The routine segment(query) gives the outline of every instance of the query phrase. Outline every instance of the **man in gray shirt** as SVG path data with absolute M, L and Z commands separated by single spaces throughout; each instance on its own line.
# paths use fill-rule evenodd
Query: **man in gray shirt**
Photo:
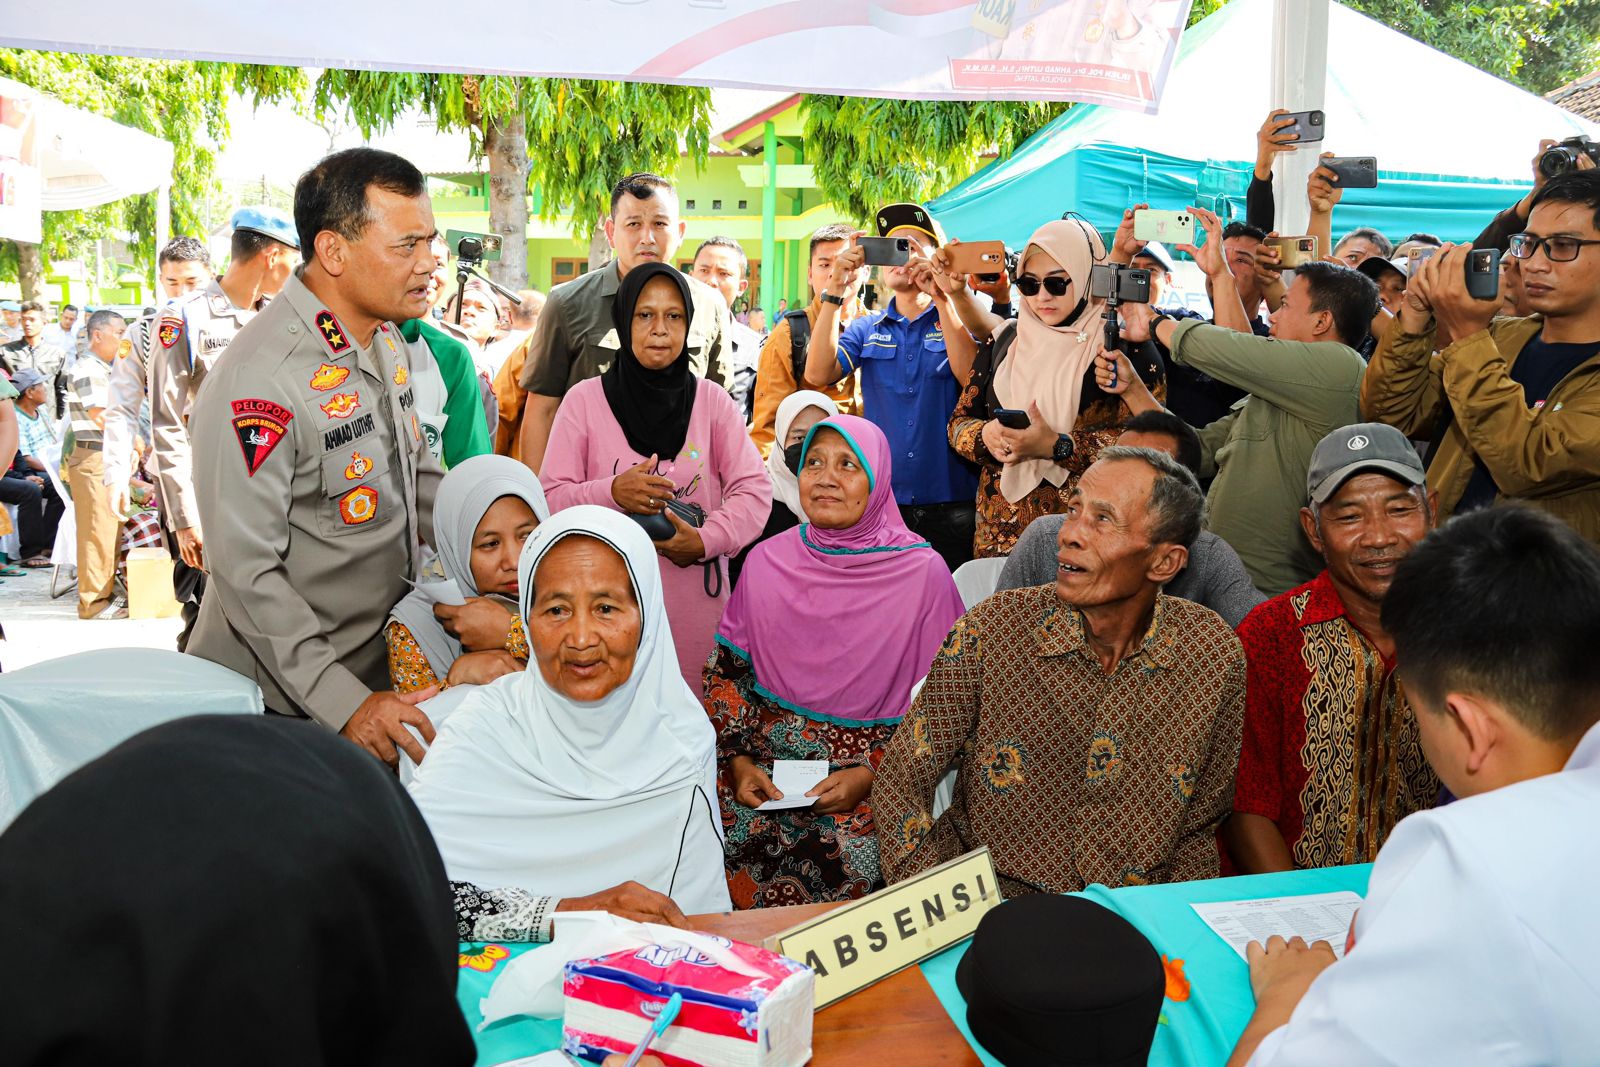
M 1188 566 L 1162 590 L 1165 594 L 1193 601 L 1216 612 L 1232 628 L 1236 628 L 1247 613 L 1266 598 L 1254 587 L 1237 553 L 1217 535 L 1203 529 L 1190 549 Z M 1064 516 L 1048 515 L 1033 521 L 1022 534 L 1002 570 L 996 591 L 1054 583 L 1057 573 L 1057 541 Z M 1199 477 L 1201 446 L 1195 430 L 1169 411 L 1150 411 L 1135 416 L 1125 423 L 1117 445 L 1150 448 L 1171 454 Z

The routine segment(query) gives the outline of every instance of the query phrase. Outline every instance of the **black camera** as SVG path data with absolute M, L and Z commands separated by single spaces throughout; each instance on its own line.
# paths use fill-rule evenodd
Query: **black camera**
M 1572 136 L 1547 149 L 1540 155 L 1537 166 L 1541 176 L 1552 178 L 1573 172 L 1577 169 L 1579 157 L 1586 155 L 1593 162 L 1600 166 L 1600 144 L 1580 136 Z
M 485 261 L 498 261 L 501 256 L 503 240 L 499 234 L 482 234 L 464 231 L 448 230 L 446 236 L 447 245 L 453 245 L 457 257 L 461 264 L 469 268 L 476 268 Z
M 1091 299 L 1102 299 L 1113 305 L 1123 303 L 1150 303 L 1150 270 L 1114 264 L 1099 264 L 1092 267 L 1089 283 L 1089 295 Z

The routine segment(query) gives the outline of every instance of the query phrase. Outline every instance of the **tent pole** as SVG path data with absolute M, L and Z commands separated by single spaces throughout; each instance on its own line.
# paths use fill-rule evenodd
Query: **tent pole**
M 170 241 L 171 231 L 171 184 L 169 180 L 159 185 L 156 191 L 155 224 L 154 236 L 155 244 L 155 258 L 159 258 L 160 250 Z M 151 292 L 157 301 L 162 293 L 159 281 L 159 264 L 153 266 L 157 275 Z
M 1329 0 L 1274 0 L 1272 64 L 1268 108 L 1283 107 L 1292 112 L 1323 108 L 1325 101 L 1329 15 Z M 1279 156 L 1273 173 L 1277 231 L 1286 235 L 1305 234 L 1309 211 L 1305 195 L 1306 183 L 1324 147 L 1315 145 Z M 1325 120 L 1337 139 L 1341 120 L 1354 124 L 1357 116 L 1329 115 Z M 1332 254 L 1326 248 L 1321 254 Z

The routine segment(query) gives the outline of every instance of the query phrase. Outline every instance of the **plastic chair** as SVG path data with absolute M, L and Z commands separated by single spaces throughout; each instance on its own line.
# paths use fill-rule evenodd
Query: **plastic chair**
M 171 651 L 144 649 L 102 649 L 64 656 L 0 676 L 0 831 L 36 797 L 68 774 L 136 734 L 167 721 L 198 714 L 260 714 L 265 706 L 258 686 L 252 680 L 209 661 Z
M 973 559 L 957 568 L 953 577 L 965 608 L 970 609 L 994 593 L 1006 561 L 1005 557 Z

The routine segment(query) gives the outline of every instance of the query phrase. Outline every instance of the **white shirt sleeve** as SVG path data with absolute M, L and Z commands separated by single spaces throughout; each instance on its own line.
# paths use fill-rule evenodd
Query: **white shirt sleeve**
M 1472 840 L 1452 836 L 1449 821 L 1427 812 L 1405 819 L 1382 849 L 1374 869 L 1367 899 L 1356 918 L 1356 942 L 1348 955 L 1317 977 L 1287 1023 L 1267 1036 L 1249 1062 L 1250 1067 L 1292 1067 L 1334 1064 L 1425 1064 L 1532 1065 L 1557 1063 L 1558 1049 L 1546 1039 L 1552 1015 L 1572 1006 L 1553 990 L 1567 966 L 1524 927 L 1516 903 L 1506 898 L 1484 857 L 1471 856 Z

